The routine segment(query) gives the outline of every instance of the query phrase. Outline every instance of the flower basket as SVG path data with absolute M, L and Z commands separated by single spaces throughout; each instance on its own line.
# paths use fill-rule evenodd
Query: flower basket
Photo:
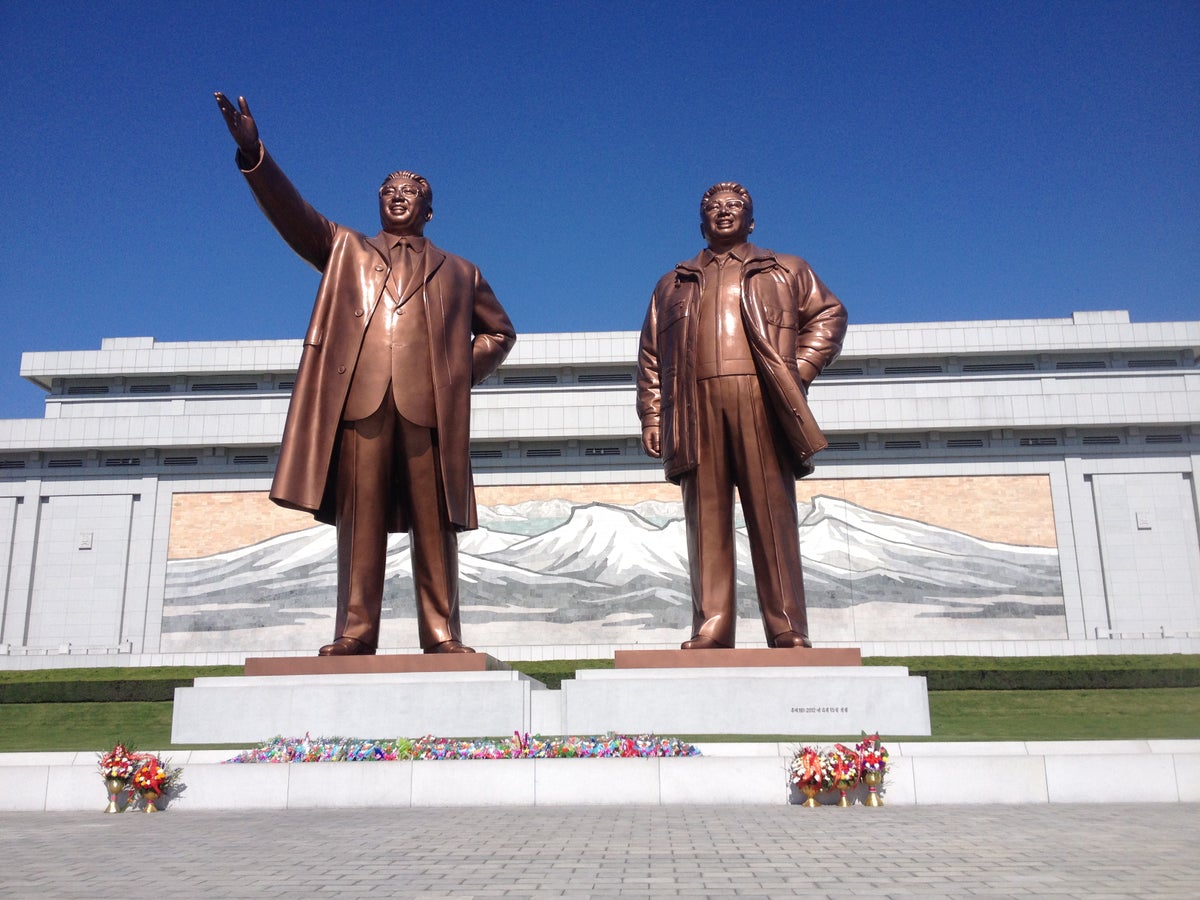
M 839 791 L 840 796 L 837 806 L 846 807 L 853 805 L 847 794 L 858 786 L 861 773 L 859 756 L 856 751 L 837 743 L 834 750 L 829 754 L 828 763 L 831 769 L 831 778 L 834 788 Z
M 859 756 L 862 782 L 868 786 L 868 795 L 864 803 L 870 807 L 878 807 L 884 805 L 880 795 L 888 760 L 888 750 L 881 744 L 878 734 L 869 737 L 855 746 Z
M 105 788 L 109 798 L 105 813 L 117 813 L 122 811 L 121 795 L 129 792 L 129 781 L 133 774 L 135 767 L 133 756 L 124 743 L 118 742 L 112 750 L 100 756 L 98 767 L 105 784 Z
M 829 788 L 829 775 L 825 758 L 812 746 L 804 746 L 795 753 L 789 765 L 789 775 L 792 782 L 806 797 L 803 806 L 811 808 L 821 805 L 816 799 L 817 794 Z

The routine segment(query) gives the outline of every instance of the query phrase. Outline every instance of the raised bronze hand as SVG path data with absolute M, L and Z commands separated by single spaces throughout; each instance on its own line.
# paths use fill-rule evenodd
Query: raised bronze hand
M 230 132 L 238 146 L 240 154 L 240 161 L 245 169 L 254 168 L 261 158 L 261 148 L 258 129 L 244 97 L 239 96 L 238 101 L 239 108 L 235 108 L 226 96 L 221 92 L 214 92 L 215 99 L 224 117 Z

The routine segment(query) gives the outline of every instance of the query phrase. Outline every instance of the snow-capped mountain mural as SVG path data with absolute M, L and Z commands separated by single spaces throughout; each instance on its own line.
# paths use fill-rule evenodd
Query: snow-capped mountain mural
M 479 507 L 480 529 L 460 535 L 460 589 L 465 638 L 477 644 L 602 643 L 667 642 L 687 638 L 692 615 L 682 503 L 654 500 L 628 505 L 536 500 L 509 506 Z M 800 536 L 812 633 L 817 640 L 925 640 L 1065 637 L 1064 611 L 1057 549 L 990 542 L 949 529 L 865 508 L 835 497 L 819 496 L 800 506 Z M 317 526 L 226 552 L 168 562 L 163 623 L 163 649 L 300 649 L 330 639 L 336 576 L 334 529 Z M 384 641 L 387 646 L 414 646 L 415 634 L 408 536 L 393 535 L 389 544 L 388 580 L 384 604 Z M 739 606 L 743 640 L 761 637 L 748 542 L 742 527 L 737 534 Z

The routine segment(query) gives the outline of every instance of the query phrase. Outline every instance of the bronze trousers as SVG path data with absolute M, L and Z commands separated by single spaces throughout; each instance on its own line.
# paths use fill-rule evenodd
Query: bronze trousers
M 738 491 L 746 524 L 759 605 L 768 646 L 775 636 L 791 631 L 807 637 L 808 630 L 798 533 L 795 479 L 787 454 L 786 443 L 763 396 L 757 375 L 707 378 L 697 382 L 698 466 L 681 478 L 693 603 L 693 636 L 706 636 L 729 647 L 735 644 L 736 612 L 736 536 L 734 526 L 734 487 Z
M 409 526 L 409 547 L 415 592 L 419 642 L 424 650 L 448 640 L 461 640 L 458 589 L 457 531 L 447 517 L 443 495 L 443 475 L 436 448 L 436 430 L 410 423 L 396 411 L 390 388 L 377 411 L 365 419 L 342 422 L 337 466 L 336 521 L 338 549 L 338 604 L 334 638 L 352 637 L 373 648 L 378 646 L 388 540 L 388 527 L 394 503 L 402 504 Z

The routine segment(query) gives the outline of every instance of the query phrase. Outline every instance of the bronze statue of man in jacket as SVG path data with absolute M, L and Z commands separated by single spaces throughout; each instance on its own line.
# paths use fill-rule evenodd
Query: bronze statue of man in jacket
M 470 390 L 497 368 L 515 343 L 514 327 L 479 270 L 468 261 L 441 250 L 423 236 L 433 212 L 432 192 L 426 179 L 405 170 L 388 175 L 377 193 L 382 230 L 372 237 L 327 220 L 302 198 L 263 146 L 244 97 L 235 106 L 219 92 L 215 97 L 238 147 L 237 162 L 263 212 L 294 251 L 323 274 L 305 339 L 270 496 L 277 504 L 309 512 L 337 528 L 338 596 L 333 642 L 319 649 L 322 656 L 374 654 L 378 646 L 388 532 L 409 532 L 420 646 L 427 653 L 474 652 L 462 643 L 458 596 L 457 531 L 478 527 L 469 455 Z
M 809 384 L 839 354 L 846 327 L 846 310 L 803 260 L 746 243 L 754 227 L 752 198 L 738 183 L 722 182 L 705 191 L 701 203 L 701 233 L 708 247 L 661 278 L 654 291 L 640 336 L 637 408 L 646 452 L 663 461 L 666 478 L 681 485 L 687 535 L 693 609 L 692 637 L 681 645 L 683 650 L 727 648 L 735 645 L 736 605 L 734 487 L 742 503 L 767 646 L 779 648 L 810 647 L 799 544 L 795 480 L 812 472 L 811 456 L 827 445 L 805 400 Z

